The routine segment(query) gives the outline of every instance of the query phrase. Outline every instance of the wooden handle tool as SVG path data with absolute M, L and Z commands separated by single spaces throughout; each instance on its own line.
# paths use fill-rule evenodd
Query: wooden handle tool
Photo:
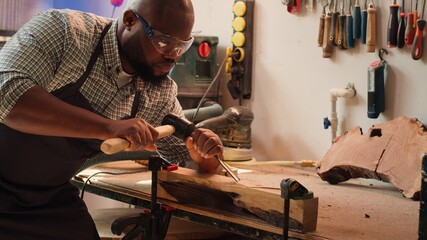
M 105 140 L 100 147 L 101 151 L 105 153 L 106 154 L 113 154 L 122 151 L 127 148 L 130 144 L 128 140 L 120 138 L 113 138 Z M 163 125 L 155 128 L 159 133 L 158 139 L 171 135 L 175 132 L 175 127 L 171 125 Z

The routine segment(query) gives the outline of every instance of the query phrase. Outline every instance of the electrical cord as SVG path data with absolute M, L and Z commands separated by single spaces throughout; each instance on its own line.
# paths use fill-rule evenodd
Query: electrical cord
M 195 120 L 198 113 L 201 106 L 201 105 L 206 97 L 209 91 L 218 78 L 221 71 L 227 58 L 231 56 L 226 56 L 223 60 L 214 78 L 210 84 L 199 102 L 199 103 L 193 116 L 191 120 L 190 118 L 190 121 L 194 121 L 194 118 Z M 219 88 L 218 86 L 218 88 L 217 91 Z
M 103 171 L 97 172 L 90 175 L 84 182 L 82 187 L 81 192 L 80 198 L 83 199 L 85 190 L 86 187 L 91 178 L 95 176 L 100 174 L 117 175 L 123 175 L 137 173 L 141 172 L 145 172 L 147 170 L 136 170 L 138 171 L 133 171 L 118 173 Z

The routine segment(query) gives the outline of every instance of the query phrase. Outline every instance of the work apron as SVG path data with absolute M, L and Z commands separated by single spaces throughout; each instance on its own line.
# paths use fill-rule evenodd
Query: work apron
M 100 239 L 93 221 L 87 210 L 85 203 L 79 197 L 79 190 L 71 184 L 70 180 L 87 159 L 99 153 L 100 140 L 96 140 L 60 137 L 41 136 L 23 133 L 10 128 L 0 123 L 0 240 L 35 240 L 39 239 L 48 240 L 87 240 Z M 77 81 L 52 92 L 53 95 L 66 102 L 75 106 L 95 112 L 85 97 L 78 91 L 89 75 L 102 49 L 102 41 L 112 23 L 106 26 L 90 59 L 85 72 Z

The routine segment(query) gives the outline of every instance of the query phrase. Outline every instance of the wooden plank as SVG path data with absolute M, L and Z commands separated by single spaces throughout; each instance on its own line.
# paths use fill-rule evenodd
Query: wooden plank
M 248 180 L 241 180 L 237 182 L 230 178 L 218 175 L 207 174 L 203 174 L 193 170 L 184 168 L 179 169 L 171 172 L 161 171 L 158 176 L 160 181 L 159 192 L 159 196 L 166 199 L 174 199 L 178 202 L 200 206 L 215 210 L 220 210 L 234 213 L 239 215 L 258 218 L 263 220 L 274 226 L 279 227 L 283 227 L 283 217 L 284 201 L 280 194 L 280 189 L 274 188 L 265 188 L 265 186 Z M 302 200 L 291 200 L 290 209 L 290 227 L 298 230 L 302 232 L 313 231 L 316 229 L 317 221 L 318 198 Z
M 371 127 L 366 134 L 362 134 L 362 129 L 358 127 L 352 129 L 343 135 L 335 139 L 333 144 L 320 163 L 319 176 L 324 180 L 334 184 L 348 180 L 351 178 L 369 178 L 392 183 L 396 187 L 401 190 L 404 196 L 410 198 L 418 199 L 419 197 L 421 178 L 420 172 L 421 166 L 421 157 L 423 153 L 427 152 L 427 134 L 422 123 L 415 118 L 399 117 L 399 118 L 380 124 L 376 124 Z

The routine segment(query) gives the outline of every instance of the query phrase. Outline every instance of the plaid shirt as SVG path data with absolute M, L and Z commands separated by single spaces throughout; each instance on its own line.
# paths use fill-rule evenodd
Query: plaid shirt
M 8 41 L 0 52 L 0 122 L 2 122 L 22 94 L 35 85 L 43 86 L 47 91 L 51 92 L 69 83 L 74 82 L 82 75 L 104 27 L 111 21 L 114 21 L 103 41 L 103 51 L 100 55 L 90 75 L 80 89 L 81 93 L 86 97 L 96 112 L 108 118 L 117 120 L 130 115 L 136 90 L 142 92 L 136 117 L 143 119 L 154 126 L 159 126 L 164 116 L 169 113 L 173 113 L 183 116 L 182 108 L 177 99 L 177 84 L 168 77 L 160 84 L 152 84 L 136 76 L 128 84 L 119 89 L 117 82 L 119 74 L 122 70 L 118 49 L 118 42 L 116 37 L 118 21 L 97 16 L 92 14 L 69 10 L 50 10 L 37 15 L 25 25 Z M 183 166 L 190 158 L 182 140 L 170 136 L 157 142 L 159 153 L 166 158 Z

